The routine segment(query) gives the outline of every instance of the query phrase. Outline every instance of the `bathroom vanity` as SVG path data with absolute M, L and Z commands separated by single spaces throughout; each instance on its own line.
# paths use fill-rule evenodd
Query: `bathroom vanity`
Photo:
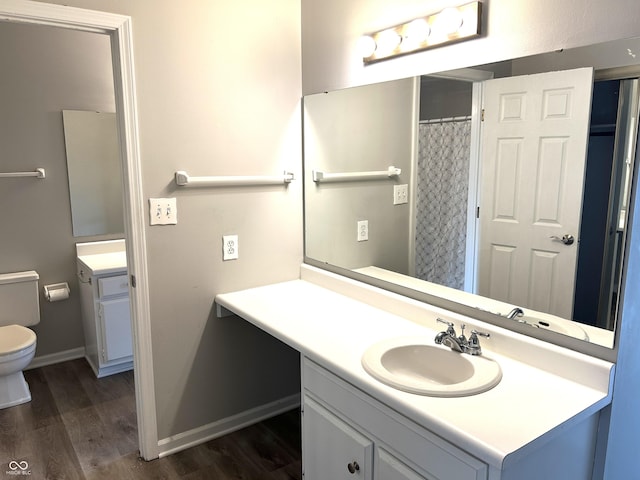
M 80 294 L 85 343 L 85 357 L 98 378 L 133 369 L 133 358 L 131 324 L 129 301 L 129 288 L 124 240 L 110 241 L 80 243 L 76 244 L 77 254 L 77 272 L 80 288 Z
M 468 480 L 590 479 L 598 467 L 598 432 L 602 411 L 610 402 L 614 364 L 607 362 L 422 303 L 303 264 L 301 279 L 217 296 L 218 316 L 236 314 L 301 352 L 303 431 L 303 469 L 307 480 L 364 478 L 369 479 L 453 479 Z M 483 355 L 500 366 L 502 377 L 497 385 L 482 393 L 465 396 L 429 396 L 409 393 L 379 381 L 362 368 L 362 357 L 371 346 L 390 338 L 406 337 L 431 346 L 435 335 L 447 327 L 437 322 L 437 318 L 452 322 L 460 334 L 460 324 L 490 333 L 491 338 L 481 338 Z

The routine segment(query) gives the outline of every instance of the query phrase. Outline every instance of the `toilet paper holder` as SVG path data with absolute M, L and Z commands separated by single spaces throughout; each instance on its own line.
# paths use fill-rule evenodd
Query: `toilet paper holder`
M 54 302 L 69 299 L 70 290 L 69 286 L 67 282 L 63 282 L 59 283 L 47 285 L 44 286 L 44 295 L 46 300 L 50 302 Z

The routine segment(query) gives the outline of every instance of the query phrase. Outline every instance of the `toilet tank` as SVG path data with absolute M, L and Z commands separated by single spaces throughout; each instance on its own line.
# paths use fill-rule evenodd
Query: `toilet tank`
M 26 326 L 34 325 L 40 322 L 39 297 L 38 283 L 39 277 L 37 271 L 25 271 L 21 272 L 7 273 L 0 274 L 0 326 L 15 324 Z

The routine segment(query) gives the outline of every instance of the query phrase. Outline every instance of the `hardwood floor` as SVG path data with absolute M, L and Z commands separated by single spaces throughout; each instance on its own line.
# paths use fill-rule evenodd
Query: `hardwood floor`
M 230 434 L 167 457 L 149 462 L 139 459 L 138 454 L 133 372 L 126 372 L 97 380 L 85 360 L 81 359 L 31 370 L 24 372 L 32 394 L 32 402 L 0 411 L 0 475 L 6 473 L 8 477 L 18 476 L 10 467 L 21 471 L 16 462 L 27 462 L 31 479 L 99 480 L 104 479 L 132 480 L 141 479 L 203 479 L 301 480 L 300 414 L 297 410 L 286 413 Z

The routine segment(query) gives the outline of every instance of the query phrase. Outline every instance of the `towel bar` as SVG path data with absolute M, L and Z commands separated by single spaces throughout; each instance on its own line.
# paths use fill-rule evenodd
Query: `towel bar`
M 313 181 L 317 183 L 320 182 L 356 181 L 365 180 L 372 180 L 393 178 L 399 176 L 401 173 L 401 169 L 390 165 L 387 170 L 381 171 L 346 172 L 342 173 L 330 173 L 319 171 L 313 171 Z
M 39 179 L 45 178 L 45 168 L 38 168 L 32 172 L 12 172 L 0 173 L 0 178 L 21 177 L 35 177 Z
M 178 186 L 192 187 L 204 187 L 208 186 L 212 187 L 241 186 L 274 185 L 282 184 L 286 185 L 295 179 L 293 173 L 286 172 L 282 175 L 274 176 L 209 176 L 191 177 L 184 171 L 177 171 L 175 174 L 175 181 Z

